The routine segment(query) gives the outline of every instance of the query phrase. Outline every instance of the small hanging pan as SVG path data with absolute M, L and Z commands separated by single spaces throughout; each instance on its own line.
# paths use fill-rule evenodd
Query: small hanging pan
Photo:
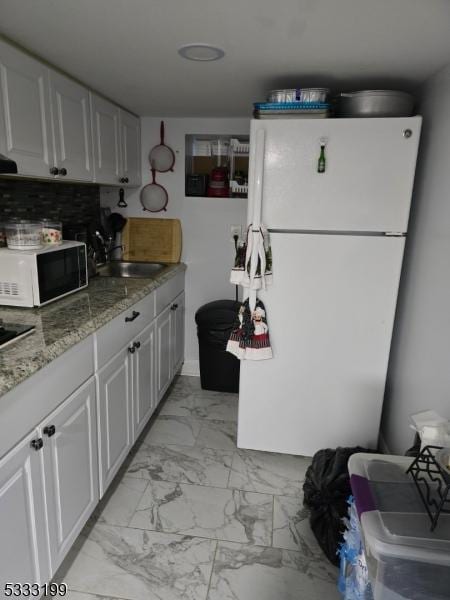
M 144 211 L 148 211 L 154 213 L 168 210 L 166 208 L 168 201 L 168 195 L 166 189 L 155 181 L 155 169 L 152 163 L 152 182 L 143 187 L 140 193 L 140 200 Z
M 164 143 L 164 134 L 165 136 L 164 122 L 161 120 L 160 131 L 160 144 L 153 147 L 150 152 L 149 157 L 149 162 L 156 171 L 163 172 L 173 171 L 173 167 L 175 162 L 175 155 L 172 149 Z

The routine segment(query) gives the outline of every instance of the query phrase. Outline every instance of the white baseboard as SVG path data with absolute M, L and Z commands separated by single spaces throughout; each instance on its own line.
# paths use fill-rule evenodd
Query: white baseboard
M 197 360 L 186 360 L 183 364 L 180 375 L 190 376 L 194 376 L 199 377 L 200 375 L 199 361 Z

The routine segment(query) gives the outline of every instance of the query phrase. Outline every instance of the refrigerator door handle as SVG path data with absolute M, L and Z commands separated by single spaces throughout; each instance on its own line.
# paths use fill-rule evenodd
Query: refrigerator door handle
M 264 165 L 265 143 L 265 129 L 259 129 L 256 133 L 255 162 L 255 168 L 253 192 L 252 235 L 254 239 L 250 258 L 250 271 L 249 276 L 250 280 L 249 299 L 250 310 L 254 312 L 256 304 L 257 294 L 256 289 L 252 289 L 252 283 L 256 275 L 259 253 L 259 245 L 256 241 L 256 236 L 260 236 L 260 229 L 262 209 L 263 181 Z
M 253 196 L 253 204 L 252 227 L 253 230 L 258 230 L 261 222 L 262 207 L 263 185 L 264 162 L 265 148 L 265 129 L 259 129 L 256 133 L 255 164 L 254 189 Z

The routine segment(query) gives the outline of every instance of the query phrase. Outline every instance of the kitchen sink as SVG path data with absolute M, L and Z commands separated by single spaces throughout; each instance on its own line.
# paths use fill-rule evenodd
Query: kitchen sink
M 98 268 L 98 272 L 100 276 L 107 277 L 141 278 L 151 278 L 156 276 L 168 266 L 166 264 L 158 263 L 130 262 L 118 261 L 112 261 Z

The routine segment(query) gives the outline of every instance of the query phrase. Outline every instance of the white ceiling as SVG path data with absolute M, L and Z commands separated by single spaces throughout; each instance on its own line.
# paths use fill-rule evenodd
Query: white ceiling
M 252 101 L 264 100 L 267 90 L 280 87 L 300 87 L 310 85 L 323 85 L 334 89 L 358 87 L 385 87 L 411 89 L 450 61 L 450 0 L 0 0 L 0 31 L 11 39 L 140 115 L 169 116 L 250 116 Z M 179 58 L 177 47 L 192 42 L 205 42 L 222 47 L 227 54 L 221 62 L 195 63 Z

